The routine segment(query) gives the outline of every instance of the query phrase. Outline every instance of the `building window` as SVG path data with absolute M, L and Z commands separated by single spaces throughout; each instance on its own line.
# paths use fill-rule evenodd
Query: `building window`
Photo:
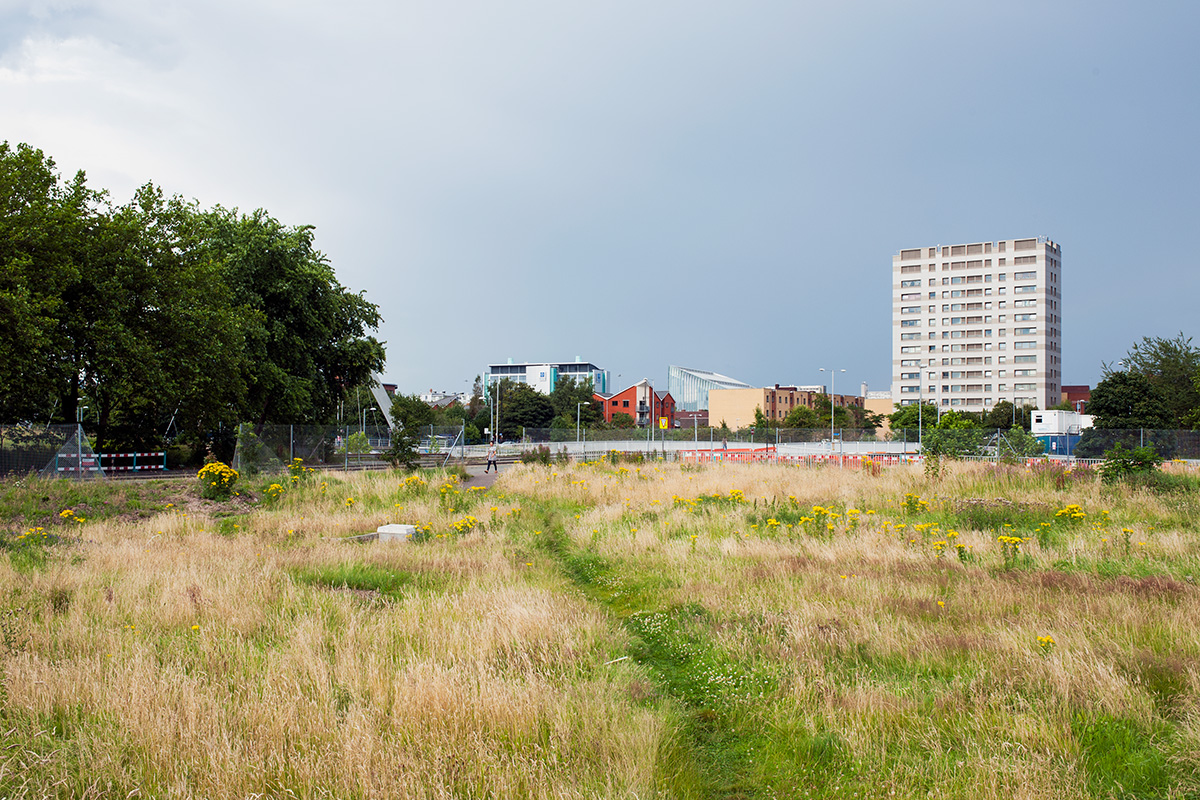
M 1037 357 L 1034 355 L 1018 355 L 1013 358 L 1014 363 L 1036 363 Z
M 909 306 L 907 307 L 901 307 L 901 314 L 907 314 L 920 313 L 920 306 Z
M 1020 328 L 1014 328 L 1014 335 L 1036 335 L 1036 328 L 1032 327 L 1024 327 Z
M 1035 280 L 1037 276 L 1036 271 L 1023 271 L 1021 272 L 1014 272 L 1013 275 L 1014 280 Z
M 1031 293 L 1037 291 L 1037 285 L 1022 285 L 1014 287 L 1014 293 Z
M 1037 343 L 1034 341 L 1019 341 L 1014 343 L 1014 349 L 1036 349 Z
M 901 327 L 916 327 L 920 326 L 920 319 L 908 319 L 901 321 Z

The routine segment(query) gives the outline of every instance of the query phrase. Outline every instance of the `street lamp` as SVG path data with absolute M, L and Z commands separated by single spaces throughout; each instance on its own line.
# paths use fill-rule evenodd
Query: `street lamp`
M 845 369 L 836 370 L 832 368 L 828 370 L 831 374 L 830 394 L 831 408 L 831 435 L 830 439 L 831 455 L 834 450 L 834 401 L 835 379 L 837 372 L 845 372 Z M 822 372 L 827 371 L 826 368 L 819 368 Z
M 580 414 L 582 405 L 591 405 L 590 401 L 582 401 L 577 403 L 577 425 L 576 438 L 577 444 L 580 440 Z

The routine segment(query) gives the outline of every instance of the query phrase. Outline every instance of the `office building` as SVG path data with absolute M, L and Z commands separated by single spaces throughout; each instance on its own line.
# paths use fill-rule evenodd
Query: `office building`
M 485 392 L 494 382 L 503 379 L 508 379 L 517 383 L 525 383 L 545 394 L 550 394 L 560 380 L 569 377 L 580 383 L 591 380 L 595 391 L 603 393 L 608 392 L 608 372 L 589 362 L 584 362 L 577 357 L 574 362 L 548 363 L 514 363 L 510 358 L 505 364 L 490 364 L 484 375 Z
M 935 404 L 942 410 L 985 411 L 1003 400 L 1044 409 L 1061 401 L 1061 248 L 1046 237 L 1033 238 L 905 249 L 893 257 L 893 401 L 904 406 L 922 401 Z

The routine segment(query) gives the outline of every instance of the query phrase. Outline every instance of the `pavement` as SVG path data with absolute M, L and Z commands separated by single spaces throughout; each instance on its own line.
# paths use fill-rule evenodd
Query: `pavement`
M 470 477 L 461 484 L 465 487 L 483 487 L 490 488 L 494 483 L 500 473 L 494 469 L 485 473 L 483 468 L 477 465 L 470 465 L 465 468 Z M 498 470 L 503 471 L 512 465 L 500 464 Z

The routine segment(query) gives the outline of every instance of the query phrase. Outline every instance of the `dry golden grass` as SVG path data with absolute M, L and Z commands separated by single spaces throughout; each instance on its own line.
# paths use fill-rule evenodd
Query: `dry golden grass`
M 1097 796 L 1078 732 L 1080 714 L 1167 730 L 1181 798 L 1200 786 L 1200 593 L 1184 574 L 1200 557 L 1198 531 L 1184 524 L 1195 501 L 1071 482 L 985 465 L 950 465 L 933 484 L 917 469 L 895 468 L 873 475 L 850 470 L 744 465 L 614 467 L 602 464 L 511 468 L 486 495 L 433 476 L 424 487 L 405 487 L 394 473 L 320 477 L 245 515 L 218 520 L 196 501 L 143 521 L 88 522 L 78 545 L 57 548 L 46 569 L 20 570 L 0 558 L 0 581 L 9 588 L 2 664 L 6 751 L 0 755 L 0 785 L 13 795 L 142 796 L 615 797 L 688 796 L 685 766 L 674 759 L 702 736 L 662 665 L 625 657 L 641 646 L 622 620 L 631 614 L 696 609 L 692 632 L 717 661 L 771 684 L 763 700 L 736 700 L 724 723 L 743 742 L 738 769 L 766 795 L 785 780 L 829 797 L 875 789 L 879 795 L 1056 798 Z M 1044 548 L 1030 538 L 1017 568 L 1006 568 L 994 531 L 953 524 L 967 500 L 991 509 L 1012 502 L 1032 519 L 1076 502 L 1089 513 L 1083 524 L 1056 527 Z M 348 539 L 391 521 L 429 526 L 429 541 L 414 545 L 360 544 Z M 809 513 L 813 505 L 837 509 L 835 529 L 766 524 L 770 515 Z M 610 565 L 609 584 L 586 585 L 569 569 L 571 553 L 587 553 Z M 796 755 L 821 731 L 837 737 L 833 754 L 805 762 Z M 378 580 L 381 591 L 328 579 L 349 565 Z M 930 546 L 953 525 L 969 559 Z M 931 503 L 927 515 L 906 515 L 902 501 L 911 492 Z M 674 499 L 742 495 L 690 511 Z M 940 527 L 909 537 L 922 519 L 938 519 Z M 452 525 L 470 515 L 478 524 L 462 535 Z

